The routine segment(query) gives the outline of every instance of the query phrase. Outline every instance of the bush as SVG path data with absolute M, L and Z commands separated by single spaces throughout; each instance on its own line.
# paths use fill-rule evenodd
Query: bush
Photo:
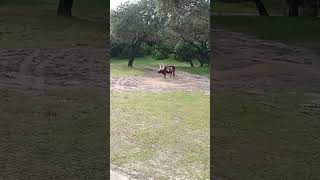
M 160 51 L 154 51 L 152 55 L 153 58 L 157 60 L 169 59 L 167 58 L 169 58 L 169 54 L 168 53 L 164 53 Z
M 176 51 L 175 59 L 178 60 L 186 62 L 190 62 L 191 61 L 195 58 L 194 55 L 195 53 L 196 55 L 196 51 L 194 47 L 188 43 L 186 43 L 183 41 L 179 41 L 176 45 L 174 49 L 175 53 Z
M 110 50 L 110 53 L 111 57 L 116 57 L 120 56 L 120 55 L 122 52 L 124 48 L 124 45 L 122 44 L 112 44 L 112 46 Z
M 150 46 L 144 46 L 146 47 L 142 48 L 142 51 L 145 56 L 151 55 L 153 51 L 153 48 Z
M 158 60 L 168 59 L 170 56 L 170 50 L 171 52 L 173 48 L 170 45 L 166 44 L 160 44 L 156 46 L 155 47 L 152 53 L 152 57 Z

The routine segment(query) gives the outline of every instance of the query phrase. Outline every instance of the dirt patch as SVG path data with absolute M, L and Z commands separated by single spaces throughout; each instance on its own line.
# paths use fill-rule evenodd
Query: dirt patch
M 106 49 L 102 48 L 76 47 L 71 48 L 49 49 L 0 49 L 0 88 L 5 88 L 19 90 L 44 90 L 53 88 L 66 87 L 74 88 L 75 86 L 90 87 L 107 88 L 108 76 L 107 78 L 108 69 L 106 59 Z
M 90 176 L 94 179 L 106 179 L 107 175 L 105 157 L 103 152 L 107 152 L 105 144 L 106 137 L 105 128 L 106 102 L 102 97 L 106 97 L 106 89 L 108 81 L 108 66 L 105 48 L 74 47 L 70 48 L 48 49 L 0 49 L 0 105 L 1 119 L 0 124 L 3 128 L 0 135 L 0 164 L 1 168 L 0 179 L 40 179 L 45 176 L 51 179 L 85 179 Z
M 148 71 L 145 75 L 141 76 L 135 76 L 115 78 L 115 77 L 111 78 L 111 90 L 116 91 L 126 91 L 130 90 L 147 91 L 163 92 L 180 91 L 199 91 L 204 92 L 208 94 L 210 93 L 210 79 L 206 77 L 202 76 L 195 75 L 179 71 L 176 72 L 176 76 L 172 78 L 168 78 L 164 79 L 162 75 L 157 73 L 157 69 L 148 69 Z
M 215 34 L 214 43 L 215 49 L 213 58 L 214 64 L 214 81 L 213 85 L 215 90 L 235 89 L 239 90 L 254 89 L 266 90 L 271 89 L 292 88 L 313 89 L 320 85 L 320 61 L 319 63 L 320 55 L 313 49 L 311 49 L 289 45 L 282 43 L 259 39 L 255 37 L 240 33 L 232 32 L 221 29 L 216 29 L 212 32 Z

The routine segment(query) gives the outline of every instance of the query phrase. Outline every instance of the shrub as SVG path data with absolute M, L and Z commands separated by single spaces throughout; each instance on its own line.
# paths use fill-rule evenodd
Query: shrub
M 161 43 L 163 44 L 160 44 L 156 46 L 155 47 L 152 53 L 152 57 L 158 60 L 168 59 L 170 56 L 170 52 L 171 52 L 173 48 L 168 44 L 167 44 Z
M 160 51 L 154 51 L 152 55 L 153 58 L 157 60 L 169 59 L 167 58 L 169 58 L 169 54 L 168 53 L 164 53 Z
M 175 58 L 176 59 L 181 61 L 188 62 L 192 61 L 195 57 L 194 58 L 194 54 L 196 54 L 196 51 L 194 47 L 188 43 L 186 43 L 183 41 L 179 41 L 176 45 L 174 49 L 175 53 L 176 53 Z

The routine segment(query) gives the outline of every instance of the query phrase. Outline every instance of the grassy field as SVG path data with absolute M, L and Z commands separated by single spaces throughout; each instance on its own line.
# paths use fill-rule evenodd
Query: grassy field
M 44 177 L 49 178 L 63 178 L 72 179 L 76 177 L 79 179 L 84 179 L 88 177 L 96 179 L 106 178 L 106 163 L 104 153 L 106 146 L 105 142 L 107 137 L 105 128 L 107 122 L 104 121 L 106 113 L 106 99 L 100 97 L 103 95 L 100 93 L 82 90 L 77 92 L 68 90 L 62 92 L 56 91 L 50 91 L 43 95 L 37 96 L 31 94 L 17 93 L 10 91 L 0 90 L 0 109 L 1 117 L 0 126 L 2 127 L 1 134 L 1 151 L 0 156 L 2 169 L 0 173 L 0 177 L 4 179 L 40 179 Z M 3 167 L 3 160 L 7 162 Z
M 309 44 L 318 43 L 320 40 L 320 33 L 316 33 L 320 31 L 320 19 L 317 19 L 305 17 L 298 17 L 294 18 L 284 17 L 266 17 L 244 16 L 216 16 L 213 26 L 220 27 L 231 30 L 241 32 L 248 34 L 254 35 L 260 38 L 279 41 L 291 43 L 298 43 Z
M 145 57 L 142 57 L 136 58 L 133 65 L 135 67 L 131 68 L 127 66 L 128 60 L 129 59 L 123 59 L 115 58 L 111 59 L 110 68 L 110 72 L 112 77 L 130 76 L 137 75 L 142 75 L 146 72 L 146 68 L 159 68 L 159 64 L 163 63 L 162 62 L 166 65 L 175 65 L 177 69 L 177 71 L 184 71 L 193 74 L 201 75 L 210 77 L 209 76 L 209 74 L 210 68 L 206 66 L 204 67 L 197 67 L 198 65 L 195 61 L 195 67 L 191 68 L 189 63 L 179 62 L 171 58 L 164 60 L 156 60 L 149 56 Z
M 224 179 L 317 179 L 320 175 L 317 167 L 319 167 L 319 156 L 320 140 L 318 137 L 320 124 L 319 122 L 320 114 L 317 109 L 307 108 L 303 106 L 306 103 L 310 103 L 312 97 L 301 94 L 290 95 L 286 94 L 277 94 L 265 96 L 256 96 L 240 94 L 215 93 L 215 128 L 213 132 L 214 144 L 213 144 L 215 155 L 213 163 L 215 175 Z
M 171 177 L 178 178 L 205 179 L 209 179 L 209 144 L 210 104 L 210 97 L 200 92 L 185 92 L 179 91 L 167 93 L 165 92 L 154 92 L 142 91 L 126 92 L 112 91 L 111 96 L 111 163 L 116 166 L 140 173 L 148 177 L 152 177 L 158 179 L 167 179 Z M 175 65 L 178 71 L 184 71 L 195 74 L 209 76 L 209 67 L 200 68 L 196 67 L 191 68 L 190 64 L 177 61 L 171 58 L 161 61 L 148 56 L 136 58 L 132 68 L 127 66 L 127 59 L 121 59 L 117 58 L 111 59 L 110 69 L 111 77 L 120 77 L 144 75 L 148 72 L 150 68 L 157 69 L 162 62 L 166 65 Z
M 146 175 L 156 178 L 180 177 L 182 176 L 194 179 L 209 179 L 209 118 L 210 109 L 209 96 L 199 93 L 182 92 L 166 93 L 134 92 L 113 92 L 111 95 L 111 155 L 112 163 L 121 167 L 133 169 Z
M 101 5 L 102 1 L 97 0 L 92 2 L 90 6 L 88 1 L 76 1 L 74 9 L 74 16 L 76 17 L 66 19 L 56 17 L 56 3 L 51 1 L 44 1 L 36 0 L 25 2 L 27 1 L 21 1 L 15 0 L 13 1 L 1 1 L 0 12 L 0 47 L 13 48 L 27 48 L 32 47 L 36 48 L 41 47 L 60 47 L 76 45 L 101 46 L 105 45 L 106 31 L 105 21 L 90 22 L 85 18 L 99 18 L 105 19 L 105 8 Z

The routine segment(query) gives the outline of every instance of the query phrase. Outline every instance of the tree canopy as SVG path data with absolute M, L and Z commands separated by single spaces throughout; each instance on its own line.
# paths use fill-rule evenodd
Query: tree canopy
M 111 38 L 112 44 L 123 43 L 127 45 L 130 49 L 130 54 L 128 64 L 128 66 L 132 66 L 134 58 L 142 43 L 148 44 L 149 46 L 157 45 L 157 50 L 159 53 L 159 48 L 166 47 L 160 44 L 168 44 L 173 47 L 180 41 L 187 43 L 196 49 L 194 57 L 199 60 L 201 66 L 209 61 L 209 51 L 210 9 L 210 2 L 207 0 L 184 0 L 186 1 L 172 0 L 167 1 L 161 0 L 141 0 L 135 3 L 126 2 L 121 5 L 115 10 L 111 11 Z M 169 52 L 173 54 L 178 52 Z
M 157 34 L 161 27 L 164 23 L 164 19 L 157 15 L 156 6 L 156 2 L 153 0 L 141 0 L 136 3 L 131 3 L 127 2 L 119 6 L 116 10 L 112 10 L 111 15 L 111 33 L 112 41 L 117 42 L 123 43 L 128 45 L 130 49 L 130 55 L 129 59 L 128 66 L 132 66 L 134 58 L 142 43 L 146 43 L 151 45 L 155 43 L 157 39 Z

